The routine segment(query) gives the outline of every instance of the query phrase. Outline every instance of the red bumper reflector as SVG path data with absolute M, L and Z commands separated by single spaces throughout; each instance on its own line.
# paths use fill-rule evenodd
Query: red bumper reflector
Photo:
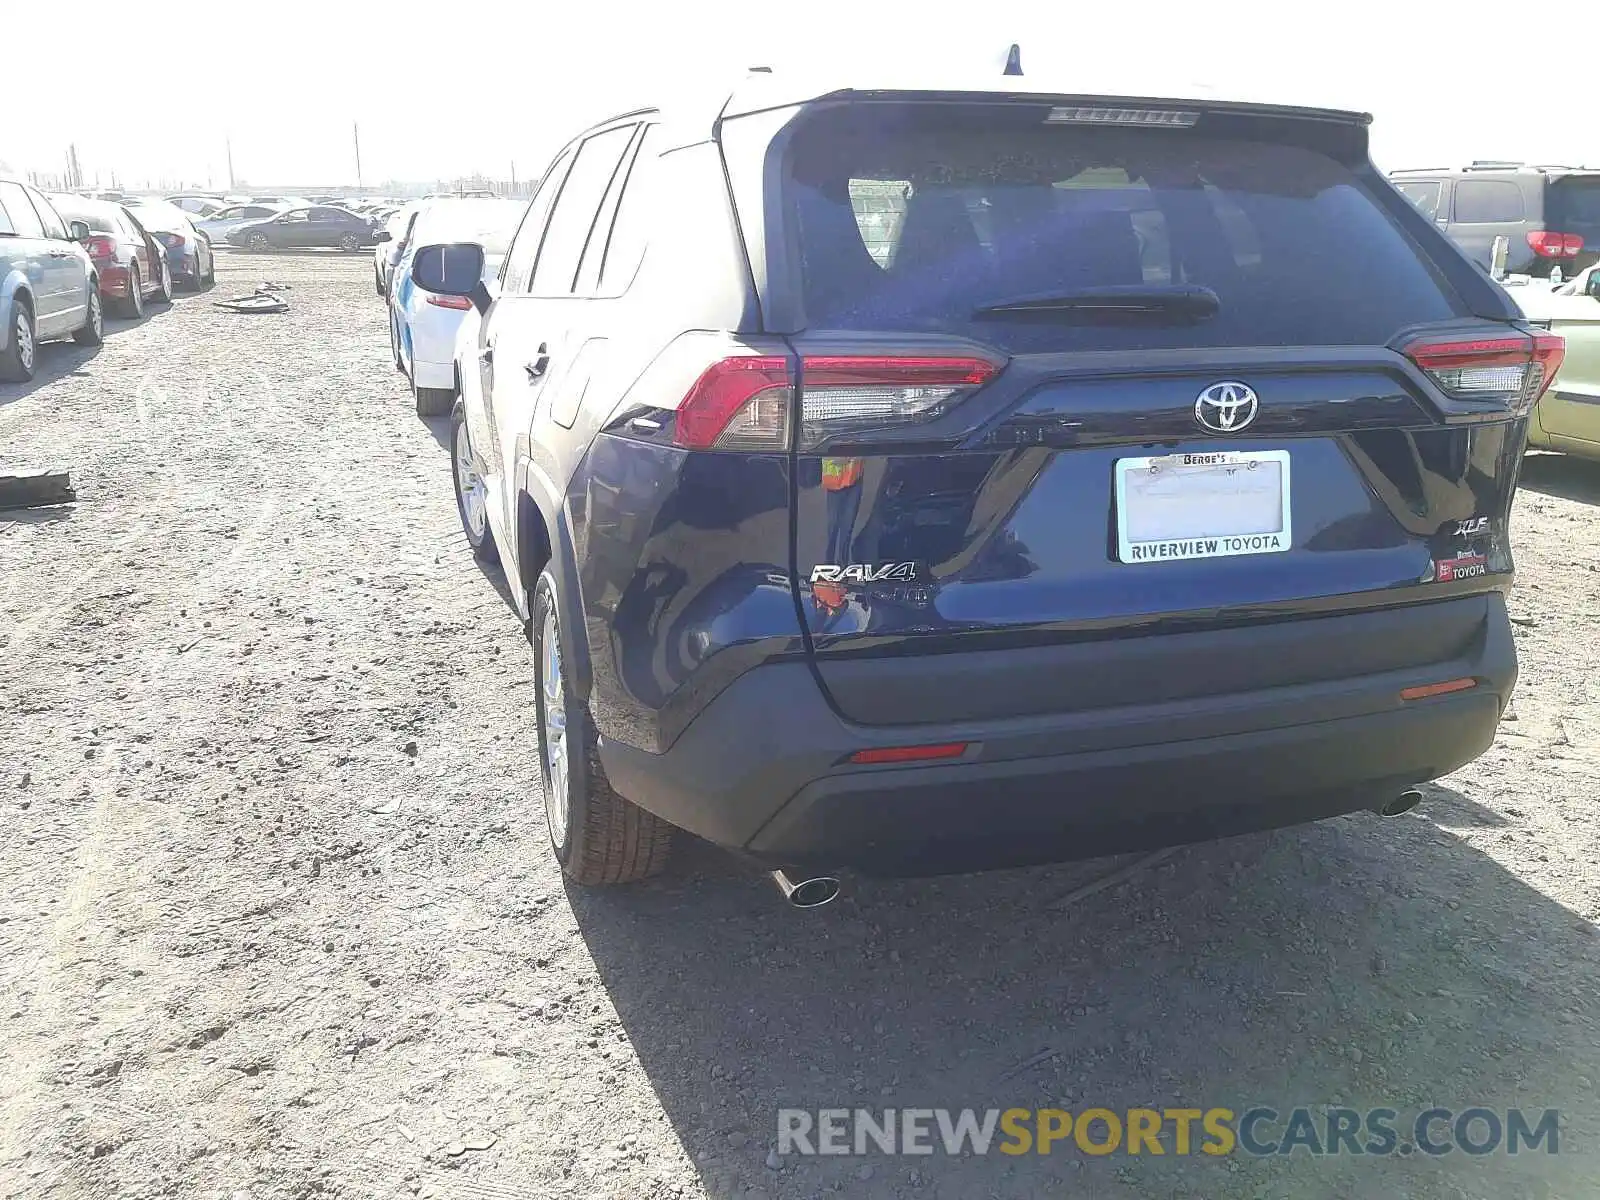
M 1471 689 L 1475 687 L 1477 681 L 1472 678 L 1462 678 L 1449 681 L 1403 689 L 1400 693 L 1400 697 L 1404 702 Z
M 898 763 L 956 758 L 965 753 L 970 743 L 963 742 L 915 746 L 881 747 L 862 750 L 852 754 L 847 761 L 860 764 Z

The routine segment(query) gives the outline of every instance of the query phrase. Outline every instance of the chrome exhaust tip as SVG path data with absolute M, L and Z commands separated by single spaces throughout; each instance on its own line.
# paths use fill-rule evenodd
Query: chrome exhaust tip
M 837 898 L 841 889 L 840 880 L 831 876 L 806 877 L 798 881 L 791 879 L 781 868 L 770 871 L 770 876 L 787 901 L 796 908 L 807 909 L 824 906 Z
M 1423 794 L 1419 789 L 1411 788 L 1403 791 L 1392 799 L 1373 806 L 1372 811 L 1381 816 L 1390 817 L 1401 815 L 1414 809 L 1423 801 Z

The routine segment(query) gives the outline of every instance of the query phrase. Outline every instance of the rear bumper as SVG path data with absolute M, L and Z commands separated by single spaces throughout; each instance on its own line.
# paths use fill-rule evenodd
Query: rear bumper
M 1517 664 L 1502 596 L 1472 597 L 1484 610 L 1480 635 L 1456 657 L 1429 666 L 1295 686 L 1024 718 L 888 727 L 850 723 L 828 705 L 805 663 L 760 667 L 741 677 L 709 704 L 666 753 L 656 755 L 603 739 L 600 757 L 617 791 L 682 828 L 765 861 L 896 874 L 921 874 L 1049 862 L 1186 842 L 1313 820 L 1366 807 L 1468 763 L 1489 746 L 1515 680 Z M 956 741 L 971 743 L 962 758 L 938 765 L 865 767 L 844 762 L 857 749 Z M 1472 690 L 1409 703 L 1399 700 L 1401 688 L 1468 676 L 1479 682 Z M 915 660 L 883 659 L 883 670 L 915 669 Z
M 96 268 L 99 290 L 103 296 L 120 298 L 128 295 L 130 276 L 128 269 L 114 263 L 97 263 Z

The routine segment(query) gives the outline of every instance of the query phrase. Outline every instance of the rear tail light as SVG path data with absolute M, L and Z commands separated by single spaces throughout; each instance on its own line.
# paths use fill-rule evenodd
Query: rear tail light
M 176 250 L 180 250 L 184 247 L 185 243 L 183 236 L 175 233 L 162 233 L 157 235 L 159 239 L 170 249 Z
M 1443 392 L 1453 400 L 1495 405 L 1495 411 L 1507 410 L 1517 417 L 1526 413 L 1554 379 L 1564 356 L 1564 339 L 1548 331 L 1531 334 L 1475 340 L 1420 340 L 1405 346 L 1405 354 L 1422 369 Z
M 115 257 L 115 244 L 112 238 L 97 235 L 89 238 L 85 243 L 86 249 L 91 258 L 101 259 Z
M 801 446 L 813 446 L 839 433 L 930 419 L 993 378 L 1000 368 L 985 359 L 964 356 L 804 356 L 800 362 Z M 725 358 L 703 372 L 676 413 L 675 442 L 693 449 L 787 450 L 795 389 L 786 359 L 778 355 Z
M 1537 256 L 1548 258 L 1572 257 L 1580 254 L 1585 240 L 1579 235 L 1547 231 L 1533 231 L 1526 235 L 1527 243 Z
M 471 309 L 472 301 L 467 297 L 451 295 L 430 295 L 425 299 L 428 304 L 452 310 L 463 311 Z

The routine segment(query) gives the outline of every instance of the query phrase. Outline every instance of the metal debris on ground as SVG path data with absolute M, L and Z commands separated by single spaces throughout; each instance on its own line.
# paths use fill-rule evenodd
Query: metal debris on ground
M 227 311 L 252 314 L 261 313 L 280 313 L 287 312 L 289 308 L 288 302 L 277 295 L 275 290 L 258 289 L 255 293 L 237 296 L 227 300 L 215 301 L 214 306 Z
M 41 469 L 25 469 L 0 474 L 0 510 L 49 506 L 76 502 L 77 498 L 67 471 L 53 471 Z

